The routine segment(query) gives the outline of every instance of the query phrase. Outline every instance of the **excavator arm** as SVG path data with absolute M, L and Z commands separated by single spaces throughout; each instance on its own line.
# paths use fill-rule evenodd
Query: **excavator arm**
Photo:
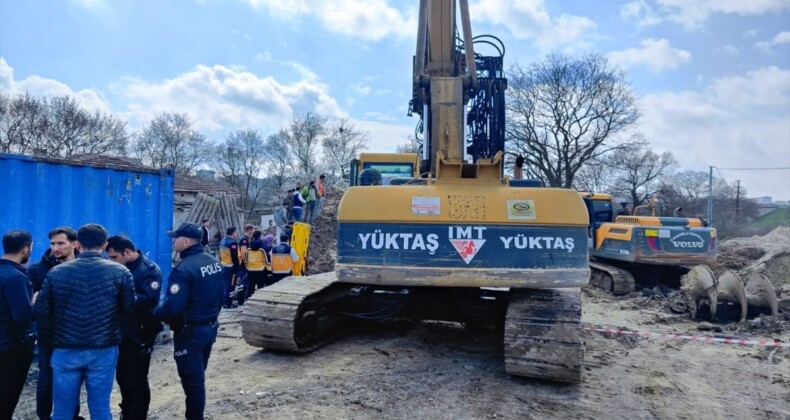
M 410 113 L 420 114 L 423 135 L 422 150 L 422 171 L 438 178 L 478 178 L 499 179 L 502 174 L 501 158 L 504 147 L 504 93 L 506 82 L 502 70 L 504 47 L 496 38 L 489 36 L 474 38 L 471 33 L 468 0 L 420 0 L 418 33 L 413 75 L 413 97 L 410 103 Z M 475 41 L 493 45 L 500 54 L 494 57 L 478 56 L 474 50 Z M 456 6 L 460 8 L 460 24 L 462 37 L 458 36 L 458 21 Z M 467 136 L 465 126 L 470 128 Z

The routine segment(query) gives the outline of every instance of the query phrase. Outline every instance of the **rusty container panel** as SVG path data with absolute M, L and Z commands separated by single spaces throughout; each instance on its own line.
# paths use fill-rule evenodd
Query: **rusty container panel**
M 169 273 L 171 266 L 171 241 L 164 233 L 172 228 L 174 171 L 170 169 L 157 170 L 131 167 L 120 168 L 109 165 L 78 165 L 54 159 L 6 154 L 0 154 L 0 178 L 3 184 L 3 197 L 0 201 L 0 235 L 12 229 L 26 229 L 32 233 L 34 241 L 32 262 L 38 261 L 49 247 L 48 232 L 57 226 L 69 226 L 75 229 L 86 223 L 99 223 L 107 229 L 109 235 L 124 234 L 131 238 L 142 252 L 160 266 L 165 277 Z

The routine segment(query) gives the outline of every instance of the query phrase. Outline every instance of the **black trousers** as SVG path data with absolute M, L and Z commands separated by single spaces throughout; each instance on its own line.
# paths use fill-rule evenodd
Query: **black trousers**
M 53 351 L 51 339 L 51 336 L 39 336 L 37 343 L 38 353 L 38 365 L 39 369 L 36 393 L 36 408 L 37 414 L 40 420 L 49 420 L 53 409 L 53 374 L 50 362 Z
M 140 344 L 131 340 L 122 340 L 119 349 L 119 353 L 116 371 L 116 380 L 119 386 L 122 400 L 120 405 L 122 418 L 126 420 L 146 419 L 150 402 L 150 390 L 148 380 L 148 376 L 151 358 L 152 343 Z
M 7 350 L 0 351 L 0 385 L 0 419 L 11 419 L 27 377 L 27 374 L 33 359 L 33 352 L 23 340 Z
M 248 280 L 249 287 L 248 289 L 249 291 L 248 296 L 251 296 L 254 290 L 262 288 L 266 285 L 265 282 L 266 271 L 248 271 L 249 282 Z
M 174 356 L 185 397 L 186 410 L 185 417 L 189 420 L 200 420 L 204 419 L 205 399 L 205 373 L 213 344 L 216 339 L 218 324 L 211 325 L 201 325 L 187 326 L 181 331 L 174 334 Z

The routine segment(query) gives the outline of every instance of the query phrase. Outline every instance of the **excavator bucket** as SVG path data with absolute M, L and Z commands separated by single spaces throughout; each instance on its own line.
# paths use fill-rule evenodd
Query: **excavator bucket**
M 748 307 L 748 316 L 758 316 L 762 314 L 778 315 L 778 301 L 775 289 L 773 285 L 768 278 L 761 274 L 752 273 L 749 277 L 745 287 L 746 298 Z
M 711 320 L 716 317 L 718 299 L 717 286 L 717 280 L 711 269 L 706 265 L 696 265 L 689 272 L 681 277 L 681 289 L 688 301 L 688 305 L 691 310 L 693 320 L 697 317 L 697 312 L 699 307 L 704 304 L 709 306 Z
M 718 294 L 719 316 L 727 319 L 729 314 L 737 315 L 740 323 L 746 320 L 747 312 L 747 304 L 746 293 L 741 279 L 735 272 L 727 271 L 719 277 L 717 286 Z

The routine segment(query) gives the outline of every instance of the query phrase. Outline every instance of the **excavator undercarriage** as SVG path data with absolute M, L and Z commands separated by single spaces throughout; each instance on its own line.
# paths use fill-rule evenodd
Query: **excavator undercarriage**
M 389 287 L 361 285 L 339 282 L 334 272 L 305 277 L 289 277 L 274 285 L 257 291 L 248 301 L 241 318 L 243 337 L 248 344 L 269 350 L 293 353 L 308 353 L 330 343 L 342 335 L 352 333 L 360 323 L 398 320 L 409 321 L 434 320 L 460 323 L 468 328 L 484 328 L 503 332 L 506 373 L 565 382 L 576 382 L 580 380 L 583 351 L 581 336 L 581 302 L 579 289 L 517 289 L 422 287 Z

